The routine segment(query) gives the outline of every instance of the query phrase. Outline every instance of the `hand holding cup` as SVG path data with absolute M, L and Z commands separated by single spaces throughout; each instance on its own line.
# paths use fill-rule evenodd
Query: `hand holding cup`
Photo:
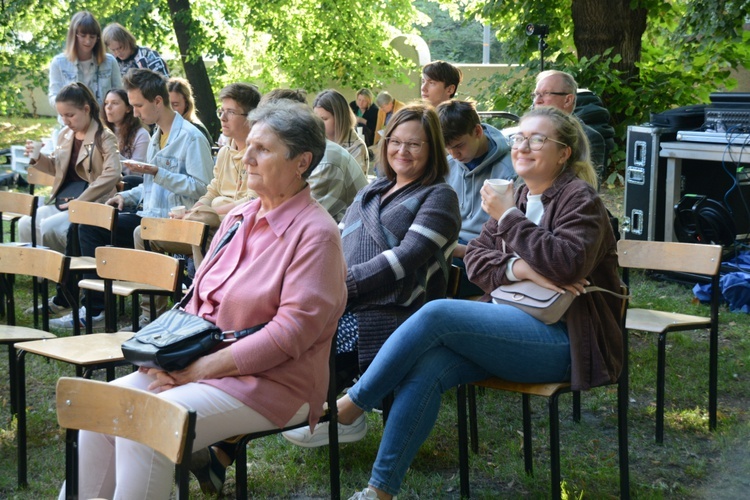
M 484 211 L 497 220 L 509 209 L 515 206 L 514 197 L 513 181 L 504 179 L 489 179 L 485 181 L 480 193 L 482 198 L 482 207 Z
M 25 147 L 25 156 L 28 156 L 30 159 L 35 161 L 38 160 L 43 144 L 41 141 L 33 140 L 27 140 Z
M 181 219 L 185 217 L 186 211 L 186 207 L 181 205 L 179 206 L 175 206 L 170 209 L 170 218 L 179 219 Z

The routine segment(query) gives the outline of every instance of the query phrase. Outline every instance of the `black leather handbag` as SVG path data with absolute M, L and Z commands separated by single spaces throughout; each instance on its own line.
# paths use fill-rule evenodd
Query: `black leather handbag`
M 57 209 L 60 210 L 67 210 L 67 208 L 62 209 L 61 206 L 68 203 L 73 200 L 77 199 L 85 190 L 88 186 L 87 181 L 73 181 L 65 184 L 58 192 L 55 196 L 54 202 Z
M 121 347 L 126 360 L 138 366 L 162 369 L 168 371 L 180 370 L 186 367 L 198 358 L 208 353 L 221 342 L 235 340 L 249 335 L 262 329 L 266 323 L 238 332 L 224 332 L 211 322 L 196 315 L 175 308 L 166 312 L 137 332 L 134 337 L 124 342 Z

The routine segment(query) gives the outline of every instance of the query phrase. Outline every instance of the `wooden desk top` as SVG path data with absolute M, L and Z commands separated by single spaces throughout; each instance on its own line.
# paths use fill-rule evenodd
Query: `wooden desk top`
M 117 333 L 104 333 L 66 337 L 17 343 L 13 346 L 17 349 L 73 364 L 84 366 L 107 362 L 120 361 L 124 360 L 121 348 L 121 344 L 135 334 L 131 332 L 119 332 Z

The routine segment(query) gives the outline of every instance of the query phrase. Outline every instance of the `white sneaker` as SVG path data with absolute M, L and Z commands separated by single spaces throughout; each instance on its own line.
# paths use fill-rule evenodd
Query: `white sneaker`
M 347 500 L 377 500 L 378 498 L 377 493 L 373 490 L 368 487 L 363 490 L 359 492 L 357 492 Z M 392 496 L 393 500 L 397 500 L 397 496 Z
M 285 438 L 296 445 L 307 448 L 311 448 L 329 445 L 329 423 L 325 422 L 317 424 L 313 432 L 310 432 L 309 426 L 299 428 L 282 433 Z M 352 424 L 348 425 L 338 422 L 338 434 L 340 443 L 344 443 L 355 442 L 363 439 L 367 432 L 367 423 L 365 414 L 361 414 Z
M 73 322 L 73 315 L 71 313 L 60 318 L 50 320 L 49 324 L 51 328 L 63 329 L 68 330 L 73 330 L 74 327 Z M 103 327 L 105 322 L 104 310 L 96 316 L 92 316 L 92 328 L 96 328 Z M 79 310 L 79 321 L 81 328 L 85 328 L 86 316 L 86 310 L 84 305 Z
M 58 305 L 54 302 L 54 298 L 49 298 L 47 306 L 50 315 L 59 315 L 69 313 L 71 310 L 71 307 Z M 24 311 L 25 314 L 30 315 L 34 314 L 35 306 L 33 305 Z

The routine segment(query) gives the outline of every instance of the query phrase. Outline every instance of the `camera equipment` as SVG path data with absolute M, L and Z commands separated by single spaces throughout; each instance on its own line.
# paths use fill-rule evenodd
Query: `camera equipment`
M 544 39 L 549 33 L 548 25 L 544 24 L 540 24 L 528 23 L 525 28 L 526 35 L 531 36 L 535 35 L 539 37 L 539 43 L 538 45 L 540 53 L 540 72 L 544 70 L 544 51 L 548 46 Z
M 539 24 L 529 23 L 526 27 L 526 33 L 528 36 L 532 36 L 536 35 L 541 36 L 545 36 L 549 34 L 548 26 L 544 24 Z

